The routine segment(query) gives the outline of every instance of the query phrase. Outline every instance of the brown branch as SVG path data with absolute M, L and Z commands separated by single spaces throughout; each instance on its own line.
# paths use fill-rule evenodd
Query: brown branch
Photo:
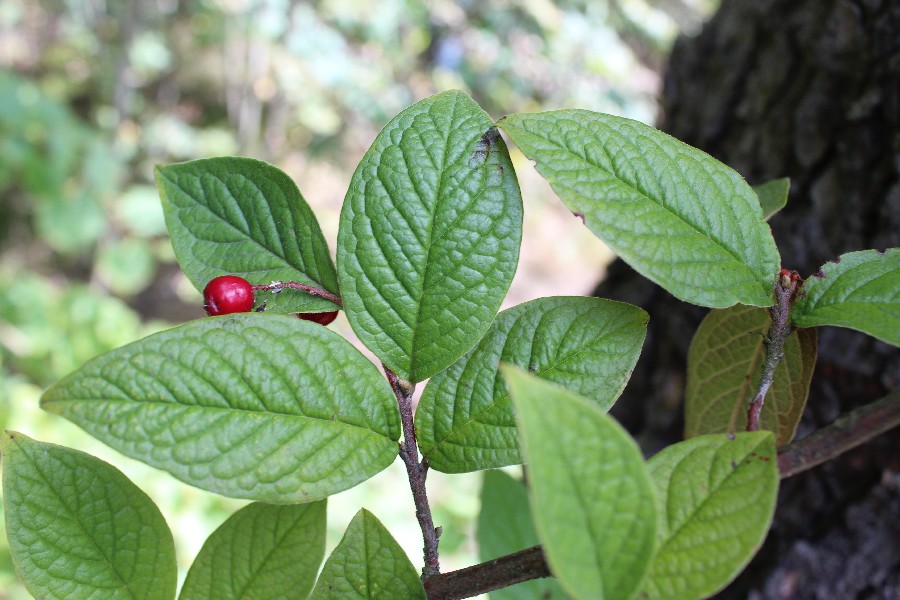
M 766 352 L 762 366 L 758 390 L 748 409 L 747 424 L 747 431 L 758 431 L 760 415 L 766 395 L 773 381 L 777 366 L 783 358 L 783 346 L 792 329 L 790 321 L 790 312 L 794 297 L 798 289 L 799 278 L 796 274 L 783 269 L 773 286 L 776 302 L 770 309 L 772 323 L 765 339 Z
M 412 406 L 412 398 L 415 385 L 402 380 L 385 365 L 382 365 L 388 380 L 397 399 L 403 431 L 404 440 L 400 447 L 400 455 L 405 465 L 416 510 L 416 515 L 423 537 L 423 552 L 425 564 L 422 571 L 423 581 L 440 573 L 438 546 L 440 528 L 435 528 L 426 490 L 425 481 L 428 467 L 426 461 L 419 462 Z
M 425 579 L 425 590 L 429 600 L 456 600 L 472 597 L 533 579 L 547 577 L 551 575 L 541 547 L 536 546 L 467 568 Z
M 831 424 L 781 449 L 778 454 L 778 467 L 783 479 L 810 469 L 862 444 L 879 435 L 895 427 L 900 426 L 900 390 L 896 390 L 887 396 L 856 409 L 841 416 Z
M 255 291 L 265 291 L 275 293 L 281 292 L 285 288 L 293 289 L 305 292 L 315 296 L 324 298 L 342 307 L 342 299 L 338 296 L 326 290 L 298 282 L 290 281 L 277 281 L 267 285 L 253 285 L 252 288 Z
M 860 445 L 881 434 L 900 425 L 900 389 L 881 399 L 843 415 L 830 425 L 780 450 L 778 454 L 778 468 L 782 479 L 797 475 Z M 428 600 L 456 600 L 471 597 L 533 579 L 552 576 L 540 545 L 525 550 L 457 571 L 428 577 L 424 583 Z

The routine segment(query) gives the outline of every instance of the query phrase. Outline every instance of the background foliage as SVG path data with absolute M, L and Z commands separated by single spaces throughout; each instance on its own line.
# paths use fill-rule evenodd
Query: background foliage
M 348 0 L 293 2 L 286 0 L 70 0 L 7 0 L 0 4 L 0 411 L 0 425 L 90 452 L 119 466 L 157 501 L 174 531 L 182 576 L 203 538 L 240 504 L 189 488 L 99 445 L 66 423 L 36 410 L 39 391 L 92 357 L 174 323 L 203 316 L 199 295 L 176 267 L 153 180 L 153 166 L 206 156 L 238 154 L 274 162 L 293 176 L 318 216 L 333 252 L 339 208 L 357 161 L 388 119 L 415 100 L 445 89 L 464 89 L 494 117 L 514 112 L 576 107 L 654 121 L 660 70 L 677 31 L 696 29 L 716 0 L 572 0 L 554 3 L 544 0 L 439 1 L 383 0 L 374 5 Z M 527 205 L 522 265 L 508 300 L 513 304 L 549 293 L 588 293 L 609 256 L 563 207 L 547 202 L 549 189 L 531 174 L 522 155 L 514 153 Z M 329 546 L 334 546 L 360 504 L 375 512 L 413 557 L 418 556 L 416 524 L 397 466 L 329 504 Z M 441 542 L 446 568 L 474 562 L 476 547 L 468 535 L 477 511 L 478 475 L 455 480 L 451 489 L 439 473 L 429 479 L 438 500 L 434 518 L 445 527 Z M 0 598 L 28 597 L 16 584 L 6 547 L 0 550 Z M 350 333 L 342 316 L 336 326 Z

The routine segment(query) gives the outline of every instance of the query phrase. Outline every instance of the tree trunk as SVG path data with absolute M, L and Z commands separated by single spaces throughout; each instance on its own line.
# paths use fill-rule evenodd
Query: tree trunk
M 662 126 L 667 132 L 731 165 L 753 185 L 786 175 L 792 179 L 788 206 L 770 221 L 785 266 L 806 277 L 831 258 L 853 250 L 900 246 L 900 3 L 895 0 L 724 0 L 718 13 L 696 38 L 680 38 L 673 51 L 664 89 Z M 725 598 L 900 599 L 900 431 L 896 430 L 832 462 L 783 483 L 773 528 L 762 550 L 746 572 L 717 597 Z M 682 438 L 685 361 L 691 337 L 707 310 L 683 304 L 617 261 L 595 294 L 639 304 L 651 314 L 647 344 L 628 389 L 612 411 L 651 453 Z M 900 383 L 900 351 L 864 335 L 844 329 L 820 328 L 819 357 L 808 406 L 798 437 L 834 420 L 838 414 L 886 394 Z

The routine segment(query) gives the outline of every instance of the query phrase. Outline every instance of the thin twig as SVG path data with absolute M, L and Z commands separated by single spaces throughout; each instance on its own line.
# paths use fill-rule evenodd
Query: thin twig
M 427 494 L 425 482 L 428 467 L 426 461 L 419 462 L 418 451 L 413 418 L 412 397 L 415 388 L 414 384 L 402 380 L 386 366 L 383 366 L 386 376 L 397 399 L 403 431 L 404 439 L 400 447 L 400 455 L 405 465 L 416 510 L 416 516 L 422 532 L 424 545 L 423 550 L 425 564 L 422 571 L 423 581 L 439 574 L 438 540 L 441 532 L 439 528 L 435 528 Z
M 778 454 L 778 465 L 782 479 L 810 469 L 839 455 L 895 427 L 900 426 L 900 389 L 887 396 L 840 416 L 836 421 L 804 438 L 781 449 Z
M 425 590 L 429 600 L 458 600 L 475 596 L 533 579 L 547 577 L 551 575 L 541 547 L 536 546 L 467 568 L 433 577 L 425 581 Z
M 790 322 L 790 311 L 799 283 L 799 276 L 783 269 L 773 286 L 777 303 L 771 307 L 770 311 L 772 322 L 765 340 L 766 351 L 762 367 L 758 389 L 756 394 L 748 409 L 747 420 L 747 431 L 758 431 L 760 416 L 767 392 L 773 382 L 776 369 L 779 363 L 783 358 L 783 346 L 792 329 Z
M 298 282 L 288 281 L 276 281 L 268 285 L 253 285 L 252 288 L 255 291 L 265 291 L 277 293 L 286 288 L 294 289 L 306 292 L 312 295 L 324 298 L 342 307 L 342 299 L 338 296 L 326 290 Z

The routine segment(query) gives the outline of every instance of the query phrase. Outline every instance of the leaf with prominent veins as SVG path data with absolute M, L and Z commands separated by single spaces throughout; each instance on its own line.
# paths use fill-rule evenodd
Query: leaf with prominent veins
M 464 472 L 521 463 L 512 404 L 499 371 L 501 362 L 513 364 L 582 395 L 604 411 L 609 409 L 622 391 L 637 361 L 646 332 L 647 314 L 635 306 L 603 299 L 580 297 L 548 297 L 521 304 L 500 313 L 487 333 L 471 351 L 429 381 L 416 412 L 416 424 L 420 448 L 432 467 L 443 472 Z
M 455 90 L 427 98 L 405 109 L 382 130 L 354 173 L 341 213 L 337 254 L 338 273 L 346 314 L 355 333 L 376 356 L 402 379 L 417 383 L 444 369 L 477 342 L 488 328 L 509 287 L 516 268 L 521 237 L 522 209 L 518 185 L 507 151 L 489 116 L 464 94 Z
M 238 275 L 255 285 L 265 285 L 275 281 L 295 281 L 338 294 L 335 268 L 327 245 L 314 214 L 295 184 L 284 172 L 264 162 L 248 158 L 220 157 L 156 167 L 156 178 L 173 247 L 180 266 L 199 291 L 213 278 L 229 274 Z M 257 292 L 257 300 L 265 299 L 267 312 L 283 313 L 331 311 L 337 307 L 331 301 L 293 289 L 283 289 L 278 294 Z
M 629 119 L 582 110 L 564 110 L 541 113 L 509 115 L 498 122 L 527 157 L 536 161 L 536 167 L 571 211 L 579 215 L 591 231 L 610 246 L 629 265 L 682 300 L 710 307 L 726 307 L 738 303 L 767 307 L 773 303 L 771 286 L 780 266 L 780 258 L 756 194 L 736 172 L 710 156 L 651 127 Z
M 129 456 L 165 470 L 189 484 L 228 496 L 271 502 L 310 502 L 349 488 L 387 467 L 396 458 L 401 425 L 393 393 L 374 365 L 337 334 L 317 324 L 293 318 L 250 313 L 198 320 L 151 336 L 98 357 L 47 390 L 42 399 L 43 409 L 66 417 L 102 441 Z
M 900 346 L 900 248 L 891 248 L 884 251 L 866 250 L 848 253 L 822 266 L 818 272 L 806 280 L 791 314 L 793 324 L 799 327 L 808 327 L 826 325 L 845 327 L 861 331 L 895 346 Z

